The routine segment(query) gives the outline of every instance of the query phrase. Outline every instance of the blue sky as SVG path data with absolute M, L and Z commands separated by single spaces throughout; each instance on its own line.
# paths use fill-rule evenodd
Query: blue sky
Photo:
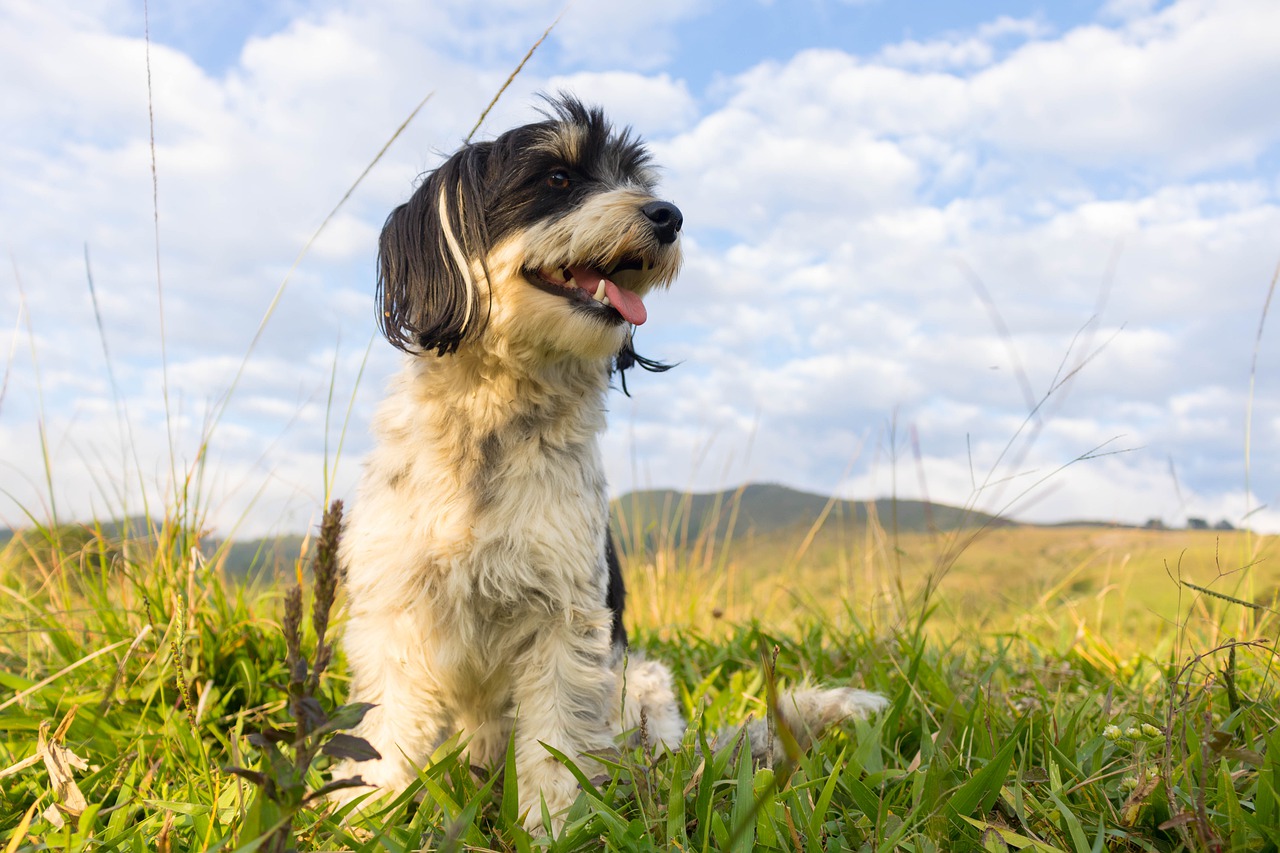
M 704 89 L 719 76 L 736 74 L 766 59 L 784 61 L 802 50 L 820 47 L 871 54 L 882 46 L 908 39 L 926 40 L 971 29 L 1003 16 L 1038 21 L 1059 31 L 1093 20 L 1100 9 L 1097 2 L 919 2 L 905 3 L 804 0 L 797 2 L 720 2 L 687 4 L 687 25 L 666 35 L 661 57 L 655 57 L 653 66 L 675 71 L 692 86 Z M 180 4 L 164 3 L 153 5 L 152 34 L 156 40 L 181 50 L 210 74 L 222 74 L 234 67 L 247 38 L 267 36 L 287 26 L 300 4 L 251 2 L 238 0 L 217 3 L 200 0 Z M 590 51 L 566 51 L 555 57 L 540 58 L 552 67 L 599 67 Z M 478 31 L 509 13 L 501 4 L 480 4 L 468 11 L 472 23 Z
M 1274 60 L 1280 5 L 1271 0 L 1065 0 L 1056 3 L 726 2 L 643 4 L 602 0 L 574 4 L 480 131 L 483 137 L 532 118 L 537 91 L 573 90 L 642 133 L 664 170 L 664 192 L 686 212 L 686 270 L 671 292 L 653 297 L 638 339 L 644 353 L 682 364 L 668 375 L 636 377 L 631 399 L 616 394 L 603 447 L 613 486 L 717 489 L 760 480 L 865 498 L 897 492 L 1039 519 L 1182 520 L 1193 515 L 1280 531 L 1280 349 L 1272 318 L 1259 343 L 1251 404 L 1250 371 L 1263 305 L 1280 257 L 1280 64 Z M 563 9 L 554 1 L 153 2 L 151 20 L 161 284 L 157 286 L 142 6 L 129 1 L 9 2 L 0 7 L 0 239 L 12 262 L 1 276 L 0 524 L 22 524 L 26 515 L 80 517 L 140 510 L 204 461 L 199 486 L 210 526 L 225 534 L 303 529 L 322 507 L 328 469 L 335 493 L 351 496 L 374 405 L 399 356 L 372 333 L 372 257 L 381 220 L 462 137 L 529 45 Z M 436 93 L 297 266 L 252 353 L 249 345 L 301 246 L 414 106 Z M 51 490 L 42 464 L 41 422 L 52 453 Z M 349 406 L 343 454 L 333 461 Z M 86 283 L 87 245 L 97 301 Z

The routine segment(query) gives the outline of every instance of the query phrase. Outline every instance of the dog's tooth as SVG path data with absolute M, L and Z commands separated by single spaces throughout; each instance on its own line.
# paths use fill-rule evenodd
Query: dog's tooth
M 597 301 L 601 301 L 608 306 L 608 300 L 605 294 L 606 289 L 604 281 L 601 280 L 593 297 Z
M 610 299 L 606 296 L 599 301 L 605 307 L 611 307 Z

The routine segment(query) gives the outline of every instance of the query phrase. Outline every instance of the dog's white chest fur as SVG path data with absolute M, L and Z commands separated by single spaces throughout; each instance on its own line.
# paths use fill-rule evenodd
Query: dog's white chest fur
M 610 647 L 611 612 L 605 607 L 607 495 L 596 437 L 604 422 L 603 397 L 608 377 L 575 363 L 551 368 L 554 382 L 528 375 L 484 376 L 483 364 L 456 356 L 446 359 L 418 358 L 408 362 L 376 418 L 377 447 L 370 457 L 342 545 L 351 605 L 347 642 L 355 698 L 380 704 L 365 721 L 370 739 L 421 761 L 445 736 L 460 731 L 471 738 L 471 761 L 482 765 L 501 754 L 515 717 L 530 722 L 561 709 L 543 707 L 551 698 L 568 703 L 576 730 L 546 742 L 579 749 L 583 732 L 594 747 L 608 745 L 616 681 Z M 366 779 L 394 789 L 412 780 L 412 763 L 391 757 L 361 770 Z M 560 694 L 534 682 L 554 677 Z M 563 695 L 566 683 L 578 692 Z
M 484 648 L 522 631 L 533 630 L 530 619 L 597 617 L 602 605 L 607 497 L 596 435 L 604 425 L 602 397 L 607 379 L 572 365 L 559 369 L 553 386 L 527 375 L 495 383 L 477 378 L 479 370 L 461 359 L 437 360 L 428 357 L 409 361 L 375 421 L 378 444 L 369 461 L 343 546 L 354 607 L 379 613 L 427 608 L 432 625 L 451 631 L 451 647 L 461 641 L 490 660 L 495 649 Z

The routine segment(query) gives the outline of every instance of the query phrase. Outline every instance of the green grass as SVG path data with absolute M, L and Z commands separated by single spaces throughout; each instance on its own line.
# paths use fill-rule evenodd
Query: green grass
M 632 557 L 635 646 L 672 664 L 692 727 L 683 748 L 667 755 L 620 750 L 606 779 L 588 780 L 563 836 L 552 842 L 521 830 L 509 767 L 474 775 L 462 763 L 459 744 L 446 744 L 412 790 L 366 817 L 345 823 L 321 800 L 298 812 L 293 839 L 297 850 L 539 849 L 700 850 L 1280 850 L 1280 734 L 1275 706 L 1275 611 L 1241 594 L 1240 574 L 1192 580 L 1213 595 L 1160 578 L 1174 610 L 1146 620 L 1133 601 L 1152 591 L 1103 583 L 1136 552 L 1188 563 L 1186 534 L 1136 532 L 1113 541 L 1110 555 L 1092 538 L 1115 531 L 1001 530 L 972 543 L 948 565 L 928 603 L 919 598 L 947 545 L 927 537 L 904 538 L 885 551 L 873 531 L 815 542 L 781 574 L 771 551 L 723 541 Z M 246 737 L 268 728 L 289 730 L 283 589 L 224 582 L 216 560 L 193 557 L 194 531 L 172 522 L 121 542 L 110 529 L 50 529 L 17 537 L 0 556 L 0 833 L 0 850 L 250 850 L 266 842 L 258 789 L 223 768 L 261 768 L 262 753 Z M 891 697 L 891 709 L 878 719 L 833 732 L 793 766 L 753 768 L 733 743 L 705 744 L 708 733 L 767 711 L 767 662 L 775 656 L 777 680 L 865 685 Z M 318 686 L 326 709 L 341 705 L 347 688 L 340 658 Z M 312 791 L 327 782 L 323 756 L 305 776 Z M 752 597 L 766 605 L 757 623 L 742 618 Z M 739 587 L 733 612 L 724 612 L 730 580 Z M 50 771 L 43 755 L 65 758 L 67 771 Z M 1014 595 L 1001 578 L 1017 577 L 1028 589 Z M 1269 541 L 1249 536 L 1250 548 L 1265 554 Z
M 1242 532 L 1224 536 L 1080 529 L 907 532 L 871 504 L 857 523 L 840 523 L 849 506 L 831 504 L 788 537 L 736 525 L 742 493 L 714 505 L 725 516 L 693 529 L 678 511 L 625 532 L 634 646 L 672 665 L 691 726 L 683 747 L 667 754 L 626 749 L 602 758 L 612 770 L 602 778 L 586 779 L 561 837 L 532 837 L 522 829 L 512 765 L 472 773 L 457 742 L 445 743 L 405 794 L 354 819 L 307 795 L 327 784 L 325 747 L 347 690 L 340 656 L 312 689 L 296 662 L 323 658 L 313 634 L 291 650 L 281 621 L 298 627 L 300 607 L 281 585 L 227 580 L 228 544 L 202 550 L 198 505 L 204 453 L 186 477 L 171 463 L 175 509 L 127 525 L 35 527 L 0 544 L 0 851 L 361 850 L 826 850 L 925 851 L 1280 850 L 1280 727 L 1276 709 L 1277 570 L 1267 561 L 1274 542 Z M 893 701 L 882 716 L 831 733 L 793 763 L 755 768 L 736 742 L 711 743 L 707 734 L 766 712 L 776 685 L 804 679 L 879 689 Z M 320 710 L 298 729 L 301 704 L 313 694 Z M 289 279 L 286 275 L 261 322 L 265 325 Z M 235 381 L 211 421 L 217 424 Z

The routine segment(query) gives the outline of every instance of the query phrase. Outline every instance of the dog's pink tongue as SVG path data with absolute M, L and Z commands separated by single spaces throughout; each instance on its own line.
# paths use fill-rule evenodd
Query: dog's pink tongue
M 636 326 L 644 324 L 647 319 L 647 310 L 641 298 L 633 292 L 620 287 L 610 280 L 605 279 L 606 294 L 611 304 L 623 317 L 626 321 Z
M 605 286 L 605 294 L 611 306 L 628 322 L 636 326 L 644 324 L 647 319 L 647 310 L 641 298 L 636 294 L 619 286 L 596 271 L 587 268 L 570 267 L 569 271 L 573 275 L 576 285 L 594 296 L 602 281 Z

